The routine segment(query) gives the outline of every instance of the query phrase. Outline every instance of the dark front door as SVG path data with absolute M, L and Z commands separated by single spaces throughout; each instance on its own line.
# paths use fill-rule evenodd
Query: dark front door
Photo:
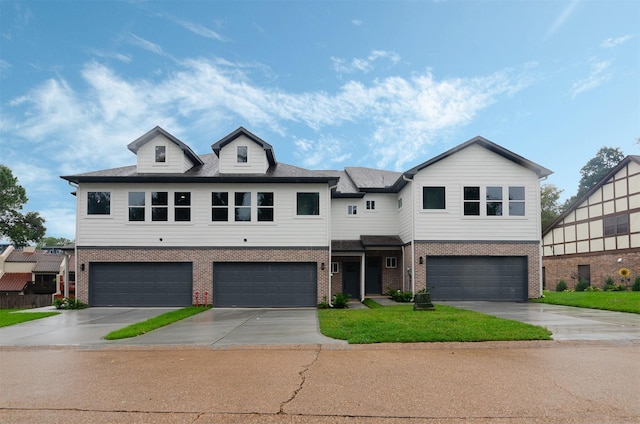
M 578 280 L 585 280 L 590 286 L 590 265 L 578 265 Z
M 366 259 L 365 287 L 365 294 L 382 294 L 381 262 L 381 257 L 370 257 Z
M 360 262 L 343 262 L 343 294 L 349 294 L 352 299 L 360 299 Z

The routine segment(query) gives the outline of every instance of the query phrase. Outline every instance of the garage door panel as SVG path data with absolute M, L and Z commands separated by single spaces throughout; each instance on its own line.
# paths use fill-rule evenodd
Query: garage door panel
M 89 285 L 90 305 L 95 306 L 187 306 L 192 304 L 192 264 L 185 262 L 177 263 L 90 263 Z
M 471 256 L 429 256 L 426 263 L 427 287 L 433 287 L 431 294 L 433 300 L 477 300 L 522 301 L 527 299 L 527 257 Z
M 220 307 L 292 307 L 315 306 L 317 301 L 317 272 L 315 263 L 214 263 L 214 305 Z

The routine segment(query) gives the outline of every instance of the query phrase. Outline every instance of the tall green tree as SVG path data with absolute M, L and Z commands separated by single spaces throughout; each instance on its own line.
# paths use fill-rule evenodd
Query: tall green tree
M 38 248 L 47 247 L 49 246 L 54 247 L 69 245 L 69 244 L 73 243 L 73 241 L 63 237 L 58 238 L 49 236 L 48 237 L 44 237 L 37 245 Z
M 559 199 L 563 191 L 552 184 L 546 184 L 541 186 L 541 225 L 543 231 L 562 213 L 562 206 L 559 202 Z
M 44 237 L 46 230 L 44 226 L 45 220 L 40 216 L 38 212 L 28 212 L 24 215 L 21 211 L 23 206 L 28 200 L 25 189 L 19 184 L 17 178 L 13 176 L 11 169 L 4 165 L 0 164 L 0 238 L 8 238 L 15 244 L 19 246 L 24 246 L 31 242 L 37 242 Z

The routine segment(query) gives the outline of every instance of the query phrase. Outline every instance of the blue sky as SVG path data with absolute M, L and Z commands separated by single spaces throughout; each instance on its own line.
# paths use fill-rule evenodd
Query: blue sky
M 0 162 L 10 167 L 30 199 L 24 210 L 36 210 L 46 219 L 47 236 L 74 238 L 75 202 L 68 184 L 58 176 L 133 164 L 136 158 L 125 146 L 158 124 L 186 143 L 198 154 L 211 153 L 210 145 L 242 125 L 274 146 L 278 161 L 312 169 L 341 169 L 345 166 L 363 166 L 403 171 L 479 134 L 556 172 L 545 181 L 564 190 L 563 199 L 576 193 L 580 168 L 603 146 L 619 147 L 625 154 L 640 154 L 636 140 L 640 135 L 640 2 L 635 0 L 509 1 L 180 1 L 0 1 Z

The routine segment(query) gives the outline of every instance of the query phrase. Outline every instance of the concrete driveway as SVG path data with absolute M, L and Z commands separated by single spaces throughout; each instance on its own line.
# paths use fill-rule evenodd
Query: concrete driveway
M 102 338 L 109 332 L 178 308 L 103 308 L 95 307 L 82 310 L 64 311 L 59 315 L 3 328 L 0 328 L 0 346 L 81 346 L 116 345 L 188 345 L 219 346 L 246 345 L 325 344 L 329 343 L 346 344 L 346 342 L 325 337 L 320 334 L 316 308 L 286 309 L 270 309 L 220 308 L 212 309 L 141 336 L 135 338 L 109 341 Z

